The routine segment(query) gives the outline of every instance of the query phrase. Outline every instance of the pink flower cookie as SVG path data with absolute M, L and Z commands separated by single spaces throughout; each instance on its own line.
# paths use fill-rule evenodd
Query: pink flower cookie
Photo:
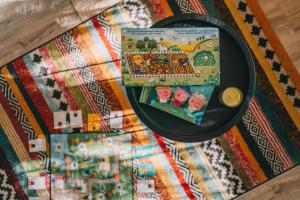
M 188 109 L 192 111 L 196 111 L 200 110 L 203 106 L 207 104 L 207 102 L 206 98 L 203 94 L 195 93 L 190 97 L 188 104 L 189 102 Z
M 172 99 L 172 105 L 177 106 L 177 107 L 181 105 L 188 99 L 189 95 L 189 93 L 181 88 L 178 88 L 175 92 L 174 97 Z
M 165 103 L 169 100 L 172 90 L 172 88 L 170 87 L 156 87 L 156 90 L 158 97 L 159 102 L 164 103 Z

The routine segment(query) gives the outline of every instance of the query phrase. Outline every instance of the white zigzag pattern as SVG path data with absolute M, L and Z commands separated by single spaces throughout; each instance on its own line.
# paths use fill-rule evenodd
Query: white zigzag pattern
M 238 175 L 237 174 L 234 168 L 228 159 L 224 151 L 221 146 L 217 140 L 218 139 L 213 139 L 211 140 L 199 143 L 200 151 L 204 152 L 213 167 L 222 183 L 225 185 L 228 190 L 227 192 L 228 192 L 231 197 L 234 197 L 246 191 L 243 185 L 242 181 Z M 197 146 L 196 149 L 197 151 Z
M 112 109 L 111 104 L 110 106 L 107 100 L 103 91 L 99 85 L 95 80 L 94 74 L 91 71 L 87 66 L 87 64 L 85 60 L 80 53 L 79 49 L 75 43 L 73 38 L 70 34 L 69 31 L 61 36 L 63 44 L 64 44 L 67 50 L 73 61 L 80 70 L 81 75 L 91 94 L 96 103 L 97 107 L 99 108 L 102 115 L 105 116 L 106 122 L 108 125 L 109 121 L 109 116 Z
M 261 128 L 256 121 L 251 111 L 248 109 L 243 116 L 242 120 L 253 139 L 256 143 L 263 155 L 266 159 L 273 171 L 275 175 L 282 173 L 285 169 L 277 154 L 275 153 L 274 149 L 268 139 L 267 139 L 265 134 Z
M 22 128 L 23 128 L 25 133 L 26 133 L 28 140 L 35 139 L 37 138 L 37 136 L 34 131 L 29 122 L 25 114 L 19 104 L 16 98 L 5 79 L 6 78 L 2 75 L 4 74 L 0 74 L 0 87 L 2 94 L 3 92 L 9 104 L 14 111 L 20 123 Z M 47 156 L 45 152 L 39 152 L 37 153 L 39 158 L 44 161 L 47 160 Z
M 204 195 L 198 187 L 192 174 L 191 174 L 187 165 L 180 154 L 174 142 L 174 141 L 164 138 L 164 143 L 165 143 L 167 148 L 172 156 L 176 164 L 179 168 L 184 178 L 184 179 L 189 186 L 189 187 L 197 199 L 201 200 L 205 199 Z
M 151 16 L 148 10 L 144 4 L 139 0 L 124 0 L 124 2 L 122 5 L 124 6 L 125 10 L 127 10 L 129 15 L 133 21 L 133 22 L 137 28 L 146 28 L 151 26 L 152 24 Z
M 11 185 L 7 183 L 8 177 L 5 171 L 1 169 L 0 170 L 0 196 L 2 200 L 15 200 L 16 198 L 16 193 L 14 189 Z M 1 177 L 2 175 L 3 179 L 1 181 Z
M 121 53 L 120 42 L 117 38 L 115 34 L 113 32 L 110 25 L 108 23 L 103 15 L 104 14 L 101 14 L 97 16 L 97 18 L 100 24 L 104 31 L 105 36 L 106 36 L 108 41 L 109 41 L 112 46 L 114 53 L 120 58 Z
M 14 110 L 15 114 L 20 122 L 22 127 L 28 136 L 28 139 L 35 139 L 36 137 L 33 130 L 30 125 L 26 117 L 18 103 L 13 93 L 9 87 L 3 75 L 1 73 L 0 75 L 0 87 L 2 92 L 5 96 L 9 104 L 13 110 Z

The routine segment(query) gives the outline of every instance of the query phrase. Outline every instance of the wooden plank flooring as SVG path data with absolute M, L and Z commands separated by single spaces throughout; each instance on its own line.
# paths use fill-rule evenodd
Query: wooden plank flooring
M 287 51 L 287 52 L 292 60 L 298 71 L 300 74 L 300 0 L 271 0 L 273 1 L 267 0 L 258 0 L 258 1 L 274 29 L 278 36 L 281 42 Z
M 298 166 L 294 168 L 263 184 L 246 193 L 235 200 L 299 200 L 300 198 L 300 166 Z
M 72 0 L 72 2 L 69 0 L 32 0 L 22 1 L 0 0 L 0 66 L 1 66 L 35 48 L 77 25 L 85 20 L 98 13 L 102 10 L 120 1 L 121 0 L 112 0 L 108 1 L 104 0 Z M 83 6 L 83 1 L 86 6 Z
M 113 5 L 121 1 L 119 0 L 78 0 L 70 0 L 78 14 L 81 20 L 84 21 L 97 14 L 103 10 L 106 9 L 112 5 Z
M 0 64 L 1 66 L 6 63 L 36 47 L 50 40 L 56 36 L 75 26 L 80 23 L 80 19 L 69 1 L 61 0 L 33 0 L 20 2 L 16 1 L 7 1 L 6 3 L 2 2 L 0 9 L 1 16 L 0 21 Z
M 120 0 L 49 0 L 32 0 L 22 1 L 0 0 L 0 66 L 22 55 L 32 49 L 50 40 L 56 36 L 75 26 L 108 7 L 120 1 Z M 271 23 L 278 36 L 298 70 L 300 72 L 300 0 L 258 0 Z M 299 166 L 261 185 L 238 198 L 238 200 L 262 199 L 266 200 L 270 199 L 283 200 L 287 199 L 292 200 L 300 199 L 300 166 Z

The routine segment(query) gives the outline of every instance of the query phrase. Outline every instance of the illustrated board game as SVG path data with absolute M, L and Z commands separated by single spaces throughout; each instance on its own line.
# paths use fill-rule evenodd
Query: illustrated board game
M 131 28 L 122 29 L 122 39 L 121 43 L 122 53 L 122 81 L 125 86 L 159 86 L 182 85 L 220 85 L 220 79 L 219 43 L 219 32 L 217 28 L 173 28 L 129 29 Z
M 214 89 L 214 86 L 183 86 L 177 87 L 143 87 L 143 89 L 140 98 L 140 102 L 144 103 L 178 117 L 195 124 L 200 125 L 202 119 L 208 103 Z
M 131 200 L 133 196 L 132 167 L 132 153 L 131 134 L 126 134 L 111 136 L 107 136 L 107 134 L 92 133 L 92 134 L 87 133 L 85 134 L 51 134 L 51 191 L 52 199 L 58 200 L 63 199 L 81 200 L 82 199 L 100 200 L 105 199 L 127 199 Z

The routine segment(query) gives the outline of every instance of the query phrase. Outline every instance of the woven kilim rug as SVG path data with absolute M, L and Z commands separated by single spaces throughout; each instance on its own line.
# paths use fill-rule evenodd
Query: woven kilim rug
M 50 197 L 50 190 L 27 192 L 27 178 L 35 173 L 26 171 L 29 160 L 42 160 L 48 170 L 49 148 L 46 152 L 28 153 L 28 139 L 46 138 L 49 147 L 49 133 L 69 133 L 70 129 L 54 130 L 52 112 L 57 111 L 64 111 L 81 109 L 83 113 L 84 131 L 86 130 L 87 113 L 100 113 L 102 117 L 101 123 L 103 131 L 110 131 L 108 117 L 111 111 L 120 110 L 124 111 L 123 131 L 133 133 L 133 145 L 151 145 L 156 153 L 149 159 L 155 167 L 155 176 L 151 177 L 155 182 L 155 193 L 137 193 L 136 188 L 136 181 L 141 178 L 136 176 L 136 168 L 134 168 L 134 181 L 135 197 L 159 199 L 232 199 L 300 163 L 300 134 L 300 80 L 299 75 L 259 6 L 255 0 L 201 0 L 127 0 L 109 9 L 42 46 L 2 67 L 0 75 L 0 161 L 0 199 L 26 199 L 30 196 Z M 218 138 L 199 143 L 182 143 L 168 140 L 152 132 L 139 121 L 128 103 L 124 89 L 121 85 L 120 63 L 119 59 L 120 49 L 120 37 L 121 27 L 149 27 L 158 20 L 179 13 L 197 13 L 216 17 L 228 23 L 239 31 L 252 50 L 256 62 L 257 82 L 255 93 L 248 109 L 238 124 Z

